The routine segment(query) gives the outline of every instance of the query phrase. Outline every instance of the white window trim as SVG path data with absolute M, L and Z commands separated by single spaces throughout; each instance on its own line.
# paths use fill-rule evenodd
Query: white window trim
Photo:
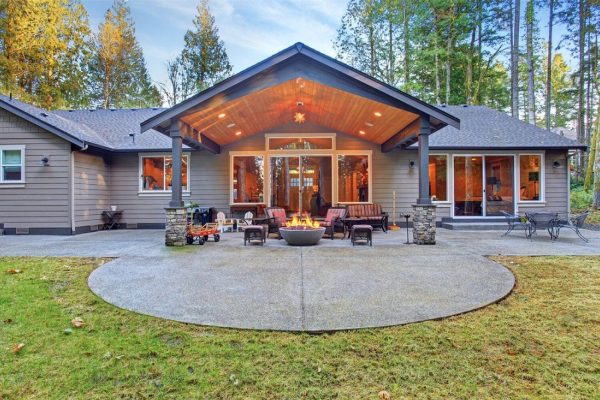
M 373 190 L 372 179 L 373 174 L 372 172 L 373 168 L 372 159 L 372 150 L 342 150 L 338 151 L 334 151 L 334 165 L 332 170 L 334 187 L 334 203 L 340 205 L 363 204 L 369 204 L 373 203 L 372 190 Z M 346 156 L 348 155 L 367 155 L 368 159 L 368 201 L 364 202 L 339 202 L 339 187 L 338 156 Z
M 528 205 L 541 205 L 546 203 L 545 198 L 545 152 L 520 152 L 516 154 L 516 178 L 515 176 L 517 195 L 517 204 L 521 205 L 525 207 Z M 531 155 L 540 157 L 540 169 L 539 190 L 540 195 L 538 200 L 523 200 L 520 198 L 521 178 L 521 167 L 520 160 L 521 156 L 531 156 Z
M 452 168 L 451 172 L 452 182 L 452 197 L 451 204 L 454 205 L 455 200 L 454 195 L 454 161 L 456 157 L 481 157 L 482 159 L 483 179 L 485 179 L 486 172 L 485 165 L 485 158 L 491 156 L 502 156 L 513 157 L 513 194 L 514 198 L 513 203 L 513 211 L 517 214 L 519 207 L 519 201 L 517 200 L 518 190 L 520 187 L 519 181 L 520 177 L 519 158 L 520 153 L 509 153 L 495 151 L 497 152 L 467 153 L 452 153 Z M 478 216 L 455 216 L 455 206 L 451 207 L 451 218 L 456 219 L 483 218 L 483 219 L 494 218 L 500 218 L 497 216 L 490 216 L 486 215 L 487 199 L 487 194 L 485 190 L 485 182 L 481 181 L 484 185 L 482 206 L 484 215 Z M 533 154 L 531 153 L 522 153 L 525 154 Z
M 452 204 L 451 195 L 450 196 L 451 190 L 450 177 L 452 168 L 450 164 L 452 164 L 451 160 L 452 160 L 450 153 L 441 153 L 433 152 L 428 155 L 431 156 L 445 156 L 447 165 L 446 170 L 446 184 L 447 182 L 446 194 L 447 200 L 431 200 L 434 204 L 446 207 L 450 206 Z M 431 185 L 431 179 L 430 182 Z
M 229 206 L 233 205 L 237 206 L 242 205 L 265 205 L 268 194 L 267 191 L 268 186 L 267 181 L 268 177 L 268 173 L 267 169 L 268 161 L 267 153 L 263 151 L 229 151 L 230 158 L 229 169 Z M 233 179 L 234 161 L 234 157 L 249 157 L 247 156 L 263 157 L 263 202 L 252 203 L 246 202 L 240 203 L 234 202 L 233 194 L 234 184 Z
M 24 187 L 26 180 L 26 164 L 25 155 L 26 145 L 0 145 L 0 187 L 5 188 L 13 188 Z M 3 173 L 2 169 L 3 165 L 3 157 L 2 152 L 5 150 L 20 150 L 21 154 L 21 179 L 17 181 L 13 180 L 3 181 Z
M 173 156 L 171 153 L 138 153 L 138 197 L 164 197 L 169 196 L 172 192 L 172 190 L 143 190 L 143 158 L 163 157 L 164 158 Z M 182 192 L 182 196 L 190 196 L 191 190 L 191 177 L 190 173 L 191 169 L 191 154 L 182 154 L 182 158 L 187 158 L 187 189 Z

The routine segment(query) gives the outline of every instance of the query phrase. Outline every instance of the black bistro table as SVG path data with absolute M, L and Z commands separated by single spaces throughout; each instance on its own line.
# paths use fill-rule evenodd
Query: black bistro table
M 106 221 L 107 229 L 108 230 L 115 229 L 113 228 L 118 227 L 118 223 L 122 216 L 123 212 L 122 210 L 115 210 L 117 211 L 109 210 L 104 210 L 103 212 L 102 210 L 102 215 Z
M 556 240 L 558 237 L 557 230 L 556 230 L 558 222 L 558 213 L 537 212 L 535 213 L 525 213 L 526 217 L 530 223 L 528 229 L 528 233 L 527 237 L 530 238 L 536 233 L 537 229 L 546 229 L 548 232 L 552 241 Z

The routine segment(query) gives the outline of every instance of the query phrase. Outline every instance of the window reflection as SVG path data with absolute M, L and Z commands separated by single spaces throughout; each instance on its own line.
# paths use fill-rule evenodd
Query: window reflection
M 443 155 L 434 155 L 429 157 L 429 172 L 430 192 L 430 196 L 433 201 L 447 201 L 447 156 Z
M 233 203 L 264 203 L 264 158 L 261 156 L 233 156 Z
M 540 177 L 541 155 L 520 155 L 520 200 L 531 201 L 540 200 Z
M 173 168 L 171 156 L 146 156 L 142 158 L 142 189 L 145 191 L 170 191 L 172 188 Z M 187 191 L 188 189 L 188 156 L 184 155 L 182 158 L 182 190 Z
M 343 203 L 369 202 L 369 174 L 368 155 L 338 155 L 338 202 Z

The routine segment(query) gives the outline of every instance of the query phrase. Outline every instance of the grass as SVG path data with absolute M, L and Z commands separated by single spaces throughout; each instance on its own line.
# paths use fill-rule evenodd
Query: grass
M 84 398 L 211 398 L 309 399 L 342 398 L 377 399 L 379 390 L 387 390 L 394 398 L 565 398 L 600 399 L 600 257 L 504 257 L 496 259 L 516 273 L 518 283 L 512 294 L 501 302 L 471 313 L 446 319 L 390 328 L 355 331 L 318 335 L 247 331 L 202 327 L 161 320 L 118 309 L 102 301 L 89 291 L 86 285 L 87 275 L 105 260 L 62 258 L 0 258 L 0 399 L 40 398 L 47 399 Z M 82 317 L 87 326 L 65 334 L 74 317 Z M 11 350 L 19 342 L 26 346 L 15 355 Z M 23 270 L 18 274 L 4 273 L 11 268 Z

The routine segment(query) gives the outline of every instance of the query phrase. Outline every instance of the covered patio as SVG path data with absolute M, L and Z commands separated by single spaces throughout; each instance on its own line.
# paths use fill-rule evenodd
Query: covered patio
M 185 245 L 185 227 L 186 221 L 183 197 L 182 164 L 184 146 L 216 155 L 235 148 L 235 144 L 254 136 L 268 132 L 292 133 L 306 135 L 299 140 L 311 135 L 329 133 L 334 144 L 337 133 L 378 145 L 378 152 L 387 153 L 418 143 L 418 155 L 416 163 L 418 174 L 418 196 L 414 201 L 414 241 L 420 244 L 435 244 L 435 207 L 430 200 L 428 167 L 429 157 L 429 135 L 447 125 L 459 127 L 459 120 L 445 112 L 366 75 L 340 62 L 298 43 L 235 75 L 142 123 L 141 132 L 154 129 L 172 137 L 172 199 L 167 210 L 166 245 Z M 313 153 L 323 157 L 332 157 L 331 180 L 335 182 L 337 178 L 337 163 L 332 160 L 337 156 L 335 145 L 319 149 L 316 143 L 317 151 Z M 252 200 L 265 206 L 273 205 L 273 184 L 266 182 L 263 197 Z M 281 135 L 278 147 L 272 149 L 267 141 L 266 150 L 284 156 L 276 152 L 290 147 L 290 135 Z M 329 203 L 335 205 L 342 202 L 335 186 Z M 360 202 L 372 202 L 366 195 L 360 198 Z M 303 208 L 301 202 L 296 208 L 298 212 Z M 267 172 L 271 165 L 269 160 L 266 167 Z M 271 134 L 274 139 L 278 139 L 277 134 Z

